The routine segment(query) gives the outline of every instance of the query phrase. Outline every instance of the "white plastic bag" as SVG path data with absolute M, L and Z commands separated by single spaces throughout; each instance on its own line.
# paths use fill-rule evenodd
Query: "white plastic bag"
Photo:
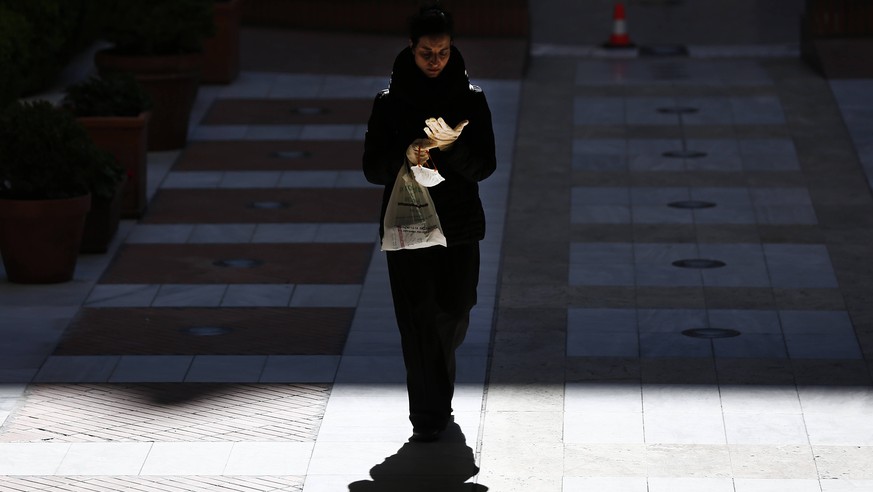
M 413 177 L 408 166 L 404 163 L 398 173 L 388 204 L 383 224 L 384 230 L 381 247 L 381 251 L 390 251 L 404 249 L 415 249 L 436 246 L 446 246 L 446 239 L 443 233 L 438 216 L 427 188 L 420 185 Z

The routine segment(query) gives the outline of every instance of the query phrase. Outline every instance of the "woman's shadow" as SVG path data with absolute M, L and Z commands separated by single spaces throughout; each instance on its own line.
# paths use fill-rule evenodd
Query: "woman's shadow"
M 485 492 L 489 487 L 465 482 L 479 472 L 475 462 L 472 449 L 466 445 L 465 437 L 458 425 L 451 422 L 439 441 L 431 443 L 405 443 L 398 452 L 372 468 L 370 472 L 372 480 L 363 480 L 349 484 L 349 492 Z

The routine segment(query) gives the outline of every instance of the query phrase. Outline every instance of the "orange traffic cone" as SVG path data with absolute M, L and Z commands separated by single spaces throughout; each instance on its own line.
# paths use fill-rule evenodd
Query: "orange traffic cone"
M 614 24 L 613 31 L 608 41 L 603 45 L 608 48 L 627 48 L 635 46 L 631 41 L 627 32 L 625 16 L 625 9 L 623 3 L 617 3 L 614 8 L 613 16 Z

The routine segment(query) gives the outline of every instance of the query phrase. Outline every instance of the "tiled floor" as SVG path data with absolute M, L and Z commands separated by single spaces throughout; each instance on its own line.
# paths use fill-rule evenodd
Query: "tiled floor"
M 81 257 L 74 281 L 49 287 L 0 284 L 0 490 L 101 490 L 422 491 L 627 492 L 838 492 L 873 491 L 873 387 L 869 362 L 873 354 L 873 265 L 869 253 L 873 238 L 872 84 L 868 81 L 823 81 L 794 58 L 784 56 L 660 58 L 591 58 L 593 52 L 537 48 L 522 79 L 513 41 L 489 64 L 486 41 L 478 40 L 468 61 L 486 65 L 473 80 L 484 88 L 494 115 L 500 169 L 481 186 L 489 221 L 479 294 L 468 338 L 460 350 L 454 422 L 441 442 L 427 446 L 409 444 L 404 375 L 383 257 L 376 243 L 378 192 L 359 173 L 360 148 L 371 98 L 388 80 L 358 66 L 344 74 L 304 56 L 298 65 L 257 55 L 233 85 L 202 87 L 187 149 L 149 154 L 151 206 L 141 222 L 125 221 L 110 254 Z M 245 46 L 281 39 L 280 32 L 250 32 Z M 318 46 L 318 34 L 287 33 L 286 41 L 305 37 Z M 390 52 L 384 39 L 367 39 L 379 50 Z

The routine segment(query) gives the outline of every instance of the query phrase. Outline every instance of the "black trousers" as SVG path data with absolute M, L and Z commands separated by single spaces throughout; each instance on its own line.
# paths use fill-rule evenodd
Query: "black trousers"
M 449 421 L 452 411 L 451 403 L 453 395 L 456 370 L 455 352 L 465 338 L 469 324 L 470 311 L 476 303 L 480 260 L 478 242 L 448 247 L 438 246 L 412 250 L 387 251 L 387 262 L 396 317 L 401 336 L 402 347 L 407 376 L 410 416 L 414 428 L 442 430 Z

